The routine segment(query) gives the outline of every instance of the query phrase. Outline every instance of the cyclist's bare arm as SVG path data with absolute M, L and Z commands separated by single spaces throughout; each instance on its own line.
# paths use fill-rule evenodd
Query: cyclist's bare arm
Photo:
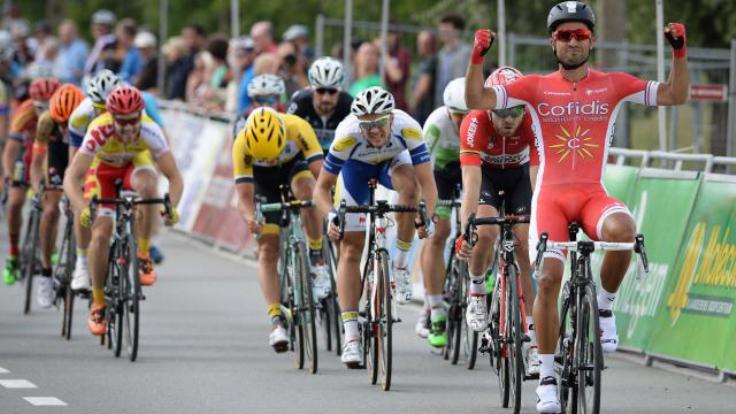
M 47 153 L 47 148 L 43 148 L 46 150 L 37 150 L 35 146 L 34 147 L 32 157 L 30 173 L 31 184 L 34 191 L 38 191 L 43 175 L 43 166 L 46 165 Z
M 7 139 L 5 145 L 2 158 L 3 166 L 3 171 L 4 177 L 11 177 L 13 173 L 15 160 L 16 160 L 21 149 L 22 144 L 16 140 L 12 139 Z
M 687 58 L 675 58 L 673 65 L 666 83 L 660 83 L 657 92 L 657 105 L 664 106 L 680 105 L 686 103 L 689 89 L 689 76 L 687 62 Z
M 333 205 L 331 194 L 331 189 L 337 184 L 337 176 L 324 169 L 322 169 L 317 180 L 317 183 L 314 190 L 313 199 L 322 215 L 328 215 L 332 209 Z
M 308 167 L 310 171 L 315 178 L 315 179 L 319 177 L 320 174 L 322 169 L 323 161 L 322 159 L 318 159 L 313 161 L 308 164 Z
M 465 95 L 467 106 L 471 109 L 490 109 L 495 108 L 496 102 L 496 95 L 492 88 L 484 88 L 484 78 L 482 62 L 473 64 L 472 57 L 466 72 L 466 82 Z M 495 37 L 494 33 L 488 30 L 491 40 Z M 474 43 L 474 48 L 477 46 Z
M 238 206 L 241 215 L 247 223 L 255 221 L 254 189 L 255 187 L 253 182 L 242 182 L 240 183 L 236 183 L 235 187 L 237 192 L 239 201 Z
M 427 214 L 431 217 L 434 213 L 437 196 L 437 190 L 431 163 L 428 162 L 420 164 L 414 166 L 416 175 L 420 185 L 422 197 L 425 200 L 427 208 Z
M 479 196 L 480 198 L 480 188 L 482 179 L 482 175 L 480 166 L 470 165 L 464 165 L 461 167 L 462 175 L 463 198 L 460 211 L 462 228 L 465 229 L 469 216 L 477 211 Z
M 530 176 L 531 188 L 533 192 L 535 190 L 538 170 L 539 169 L 538 165 L 531 165 L 529 169 L 530 173 Z
M 77 211 L 82 211 L 86 206 L 82 188 L 84 180 L 91 165 L 94 159 L 93 157 L 82 153 L 77 153 L 67 170 L 65 176 L 63 186 L 65 193 Z
M 169 194 L 172 206 L 174 207 L 178 206 L 183 190 L 183 180 L 172 153 L 170 151 L 161 155 L 156 162 L 160 170 L 169 182 Z

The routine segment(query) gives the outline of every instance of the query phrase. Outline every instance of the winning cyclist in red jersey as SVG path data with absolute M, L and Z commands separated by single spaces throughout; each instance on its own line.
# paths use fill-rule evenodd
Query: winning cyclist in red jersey
M 467 75 L 466 100 L 470 108 L 499 109 L 524 104 L 530 111 L 537 136 L 536 145 L 539 151 L 540 167 L 532 204 L 532 221 L 530 229 L 530 254 L 535 255 L 536 240 L 542 232 L 547 232 L 552 241 L 568 240 L 567 227 L 572 220 L 578 222 L 590 239 L 616 242 L 633 242 L 636 230 L 634 221 L 625 205 L 607 194 L 602 179 L 616 115 L 622 103 L 627 101 L 648 105 L 678 105 L 686 103 L 689 85 L 685 41 L 685 25 L 671 22 L 664 29 L 665 36 L 673 49 L 672 69 L 666 82 L 644 81 L 625 73 L 605 73 L 589 68 L 587 63 L 594 41 L 595 18 L 591 9 L 579 1 L 565 1 L 552 8 L 547 19 L 551 48 L 559 63 L 559 70 L 544 76 L 534 75 L 526 76 L 508 85 L 483 88 L 482 62 L 495 36 L 490 30 L 477 30 Z M 564 268 L 564 254 L 560 251 L 548 251 L 545 255 L 534 312 L 541 365 L 537 409 L 541 413 L 556 413 L 560 411 L 554 367 L 554 352 L 558 334 L 557 300 Z M 630 262 L 631 252 L 608 252 L 603 260 L 598 298 L 603 351 L 613 352 L 617 346 L 615 322 L 611 309 L 613 300 Z

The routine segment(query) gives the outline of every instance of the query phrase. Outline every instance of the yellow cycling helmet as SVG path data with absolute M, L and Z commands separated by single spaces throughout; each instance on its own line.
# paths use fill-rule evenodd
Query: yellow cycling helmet
M 253 157 L 262 160 L 270 160 L 277 159 L 285 147 L 286 141 L 286 132 L 284 123 L 278 112 L 271 108 L 265 107 L 261 107 L 254 110 L 247 119 L 245 127 L 245 132 L 246 146 Z

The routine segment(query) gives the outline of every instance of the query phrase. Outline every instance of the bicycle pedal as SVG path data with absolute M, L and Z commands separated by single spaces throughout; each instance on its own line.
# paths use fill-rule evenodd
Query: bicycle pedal
M 522 343 L 524 343 L 531 342 L 531 338 L 526 334 L 525 333 L 522 337 Z

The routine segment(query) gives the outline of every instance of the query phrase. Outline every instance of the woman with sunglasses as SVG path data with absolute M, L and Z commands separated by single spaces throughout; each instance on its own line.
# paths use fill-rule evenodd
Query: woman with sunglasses
M 326 155 L 334 138 L 335 130 L 340 122 L 350 114 L 350 109 L 353 99 L 351 95 L 342 89 L 344 80 L 344 70 L 341 62 L 331 57 L 323 57 L 316 60 L 309 69 L 308 76 L 310 86 L 295 93 L 288 107 L 288 113 L 299 116 L 311 124 L 316 133 L 323 150 Z
M 4 276 L 4 284 L 11 285 L 15 283 L 19 269 L 19 243 L 22 221 L 22 212 L 30 182 L 30 165 L 32 157 L 32 148 L 39 116 L 49 108 L 49 101 L 54 92 L 61 86 L 57 78 L 37 78 L 30 85 L 29 94 L 30 98 L 19 105 L 12 117 L 7 141 L 3 153 L 3 179 L 8 190 L 7 216 L 9 243 L 10 251 L 5 263 Z
M 285 84 L 282 78 L 273 74 L 263 74 L 254 77 L 248 85 L 247 90 L 248 95 L 251 100 L 251 104 L 238 116 L 233 126 L 233 137 L 236 137 L 240 131 L 244 128 L 247 118 L 254 109 L 265 107 L 274 109 L 280 113 L 284 113 L 285 109 L 282 103 L 282 97 L 285 93 Z
M 471 111 L 461 125 L 460 137 L 460 160 L 464 193 L 460 219 L 464 228 L 471 213 L 475 213 L 479 217 L 497 217 L 503 203 L 507 214 L 522 215 L 529 214 L 531 209 L 532 187 L 530 178 L 536 175 L 538 161 L 531 118 L 522 105 L 505 109 Z M 479 332 L 484 330 L 488 322 L 486 304 L 486 271 L 494 256 L 494 244 L 499 232 L 498 226 L 481 226 L 477 229 L 478 239 L 472 250 L 463 237 L 456 239 L 456 248 L 459 256 L 470 258 L 469 271 L 471 282 L 469 290 L 466 319 L 470 328 Z M 528 316 L 526 322 L 532 340 L 526 350 L 530 376 L 539 373 L 531 311 L 534 298 L 528 254 L 528 224 L 519 224 L 514 227 L 514 233 L 519 242 L 516 255 L 521 272 L 523 294 Z M 492 73 L 485 82 L 486 86 L 506 85 L 524 76 L 516 68 L 502 66 Z
M 465 91 L 470 107 L 501 109 L 526 104 L 534 120 L 541 167 L 532 205 L 529 245 L 532 255 L 541 232 L 546 232 L 552 241 L 567 241 L 569 222 L 576 221 L 591 239 L 613 242 L 634 242 L 636 225 L 627 207 L 607 193 L 602 180 L 617 113 L 621 103 L 630 102 L 651 106 L 681 105 L 686 102 L 689 88 L 685 25 L 671 22 L 662 30 L 673 50 L 672 69 L 666 82 L 646 81 L 622 72 L 607 73 L 589 68 L 588 62 L 594 43 L 595 16 L 591 8 L 582 2 L 566 1 L 555 5 L 548 14 L 547 25 L 550 34 L 549 45 L 558 62 L 558 70 L 545 76 L 525 76 L 510 84 L 482 88 L 482 63 L 495 35 L 489 30 L 477 30 L 467 75 L 469 86 Z M 556 413 L 561 410 L 554 367 L 554 354 L 558 336 L 557 306 L 566 257 L 563 251 L 550 250 L 545 253 L 534 310 L 534 318 L 539 346 L 540 370 L 537 410 L 541 413 Z M 606 252 L 600 274 L 601 283 L 597 288 L 602 347 L 604 352 L 616 351 L 618 338 L 612 308 L 616 293 L 628 269 L 632 252 Z

